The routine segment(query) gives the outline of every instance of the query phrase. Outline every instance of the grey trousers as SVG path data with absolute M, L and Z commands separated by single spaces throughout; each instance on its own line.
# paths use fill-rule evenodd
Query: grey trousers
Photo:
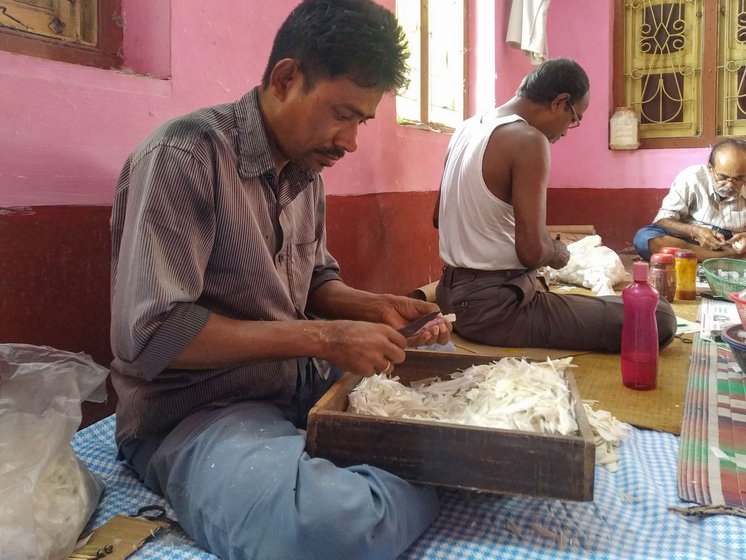
M 365 465 L 341 468 L 324 459 L 310 457 L 304 451 L 305 439 L 295 426 L 304 424 L 308 410 L 333 380 L 307 379 L 307 373 L 300 372 L 297 398 L 291 406 L 281 408 L 266 402 L 244 402 L 225 407 L 202 410 L 186 418 L 165 438 L 157 442 L 132 442 L 119 448 L 121 453 L 149 487 L 169 500 L 182 527 L 198 544 L 224 560 L 345 559 L 395 559 L 437 518 L 440 509 L 434 488 L 416 486 L 380 469 Z
M 443 275 L 436 289 L 436 300 L 443 313 L 456 313 L 456 322 L 452 325 L 459 335 L 479 343 L 507 347 L 530 347 L 619 352 L 621 347 L 621 335 L 624 307 L 620 296 L 604 296 L 600 297 L 572 294 L 559 294 L 547 291 L 537 278 L 535 271 L 482 271 L 469 269 L 445 267 Z M 656 312 L 660 348 L 668 345 L 676 335 L 677 323 L 674 311 L 666 299 L 660 299 Z

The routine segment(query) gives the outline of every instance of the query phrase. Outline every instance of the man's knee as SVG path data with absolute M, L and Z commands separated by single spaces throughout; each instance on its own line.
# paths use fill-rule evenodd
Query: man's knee
M 633 246 L 640 257 L 649 262 L 652 252 L 649 245 L 651 239 L 661 237 L 666 234 L 662 229 L 654 225 L 650 225 L 639 229 L 636 233 L 633 239 Z
M 673 341 L 677 331 L 678 324 L 674 310 L 668 301 L 661 297 L 656 312 L 656 317 L 658 329 L 659 347 L 664 348 Z
M 197 437 L 179 445 L 163 467 L 167 479 L 164 490 L 185 530 L 202 546 L 223 558 L 354 558 L 361 559 L 396 558 L 432 523 L 439 509 L 435 490 L 415 486 L 380 469 L 364 466 L 342 469 L 326 460 L 308 457 L 304 452 L 304 440 L 296 432 L 287 434 L 265 418 L 249 427 L 252 419 L 244 417 L 242 429 L 234 421 L 217 428 L 214 424 Z M 271 437 L 260 437 L 259 432 L 273 432 Z

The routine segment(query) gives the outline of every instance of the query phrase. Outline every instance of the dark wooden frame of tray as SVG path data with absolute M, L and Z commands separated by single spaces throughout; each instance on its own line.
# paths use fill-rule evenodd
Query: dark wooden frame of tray
M 524 495 L 575 501 L 592 501 L 595 459 L 595 439 L 573 376 L 566 371 L 566 379 L 574 401 L 574 412 L 579 428 L 577 433 L 566 436 L 363 415 L 347 412 L 349 394 L 363 377 L 346 372 L 317 403 L 309 413 L 306 449 L 310 455 L 327 458 L 340 466 L 367 464 L 379 467 L 413 482 L 494 493 Z M 445 379 L 452 373 L 474 365 L 494 362 L 497 358 L 490 356 L 408 350 L 406 360 L 397 366 L 394 373 L 402 383 L 439 376 Z

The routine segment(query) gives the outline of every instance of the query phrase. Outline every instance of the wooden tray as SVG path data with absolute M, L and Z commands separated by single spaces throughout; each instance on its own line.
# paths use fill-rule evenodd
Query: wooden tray
M 573 377 L 568 373 L 566 378 L 573 397 L 578 433 L 567 436 L 371 416 L 347 412 L 349 394 L 359 383 L 361 377 L 346 372 L 319 401 L 309 413 L 306 449 L 310 455 L 327 458 L 340 466 L 367 464 L 379 467 L 413 482 L 502 494 L 516 494 L 576 501 L 591 501 L 593 497 L 595 454 L 594 436 L 586 415 Z M 439 376 L 445 380 L 452 372 L 496 360 L 491 356 L 469 355 L 408 350 L 405 362 L 396 366 L 395 374 L 405 385 L 414 380 Z

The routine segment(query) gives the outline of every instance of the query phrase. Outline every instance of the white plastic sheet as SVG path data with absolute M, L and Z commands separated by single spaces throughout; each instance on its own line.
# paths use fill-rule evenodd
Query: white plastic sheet
M 547 267 L 545 274 L 550 282 L 561 282 L 580 286 L 590 289 L 598 295 L 614 295 L 614 285 L 623 282 L 629 282 L 630 278 L 618 254 L 611 249 L 602 245 L 601 237 L 597 235 L 591 235 L 567 245 L 570 254 L 570 258 L 566 266 L 558 270 Z
M 102 387 L 109 370 L 97 364 L 88 356 L 45 347 L 20 344 L 0 344 L 0 558 L 4 560 L 55 560 L 65 558 L 69 555 L 86 523 L 95 509 L 102 491 L 102 485 L 74 455 L 70 442 L 81 422 L 81 403 Z

